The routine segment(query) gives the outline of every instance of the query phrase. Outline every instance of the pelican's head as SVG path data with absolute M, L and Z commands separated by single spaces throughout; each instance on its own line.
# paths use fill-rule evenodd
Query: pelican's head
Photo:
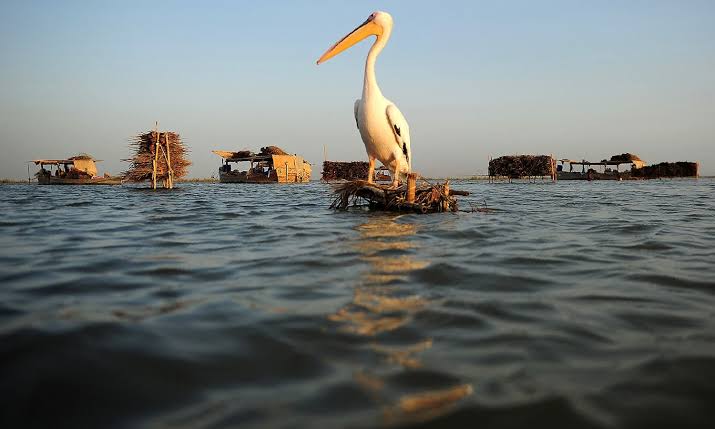
M 317 64 L 324 62 L 366 38 L 373 35 L 379 38 L 384 34 L 391 30 L 393 22 L 391 15 L 388 12 L 376 11 L 369 16 L 366 21 L 336 43 L 330 48 L 318 59 Z

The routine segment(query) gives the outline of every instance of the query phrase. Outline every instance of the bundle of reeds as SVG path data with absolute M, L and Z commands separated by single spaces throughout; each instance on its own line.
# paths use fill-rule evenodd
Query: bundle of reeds
M 172 132 L 166 132 L 150 131 L 134 137 L 130 143 L 135 153 L 131 159 L 125 160 L 131 162 L 129 169 L 123 173 L 124 180 L 131 182 L 139 182 L 151 180 L 155 188 L 157 180 L 162 180 L 165 187 L 172 188 L 174 179 L 179 179 L 185 176 L 191 163 L 187 158 L 187 149 L 184 145 L 179 134 Z
M 84 152 L 69 158 L 71 160 L 93 160 L 94 158 L 90 155 Z
M 92 175 L 86 172 L 73 167 L 71 167 L 64 177 L 72 179 L 80 179 L 84 178 L 88 179 L 92 177 Z
M 646 166 L 641 168 L 631 170 L 631 176 L 634 177 L 650 179 L 655 178 L 690 177 L 697 177 L 699 174 L 699 164 L 696 162 L 663 162 L 658 164 Z
M 288 155 L 288 153 L 276 146 L 268 146 L 266 147 L 262 147 L 260 151 L 261 156 L 262 155 Z
M 555 161 L 551 156 L 543 155 L 520 155 L 516 156 L 502 156 L 489 161 L 489 176 L 505 176 L 511 178 L 531 177 L 542 176 L 553 176 L 555 173 Z
M 638 161 L 642 161 L 638 156 L 630 153 L 623 153 L 623 154 L 611 156 L 610 161 L 613 162 L 625 162 Z
M 439 185 L 424 184 L 414 187 L 414 198 L 411 202 L 409 184 L 393 189 L 386 186 L 372 183 L 362 180 L 355 180 L 338 185 L 335 189 L 336 197 L 330 207 L 334 209 L 344 210 L 351 206 L 358 206 L 365 202 L 372 210 L 381 210 L 403 212 L 430 213 L 441 212 L 455 212 L 459 209 L 455 195 L 470 195 L 465 191 L 450 190 L 449 182 Z
M 233 152 L 232 157 L 233 158 L 245 158 L 250 157 L 255 155 L 252 151 L 248 150 L 240 150 L 242 151 Z
M 323 181 L 350 180 L 363 180 L 367 178 L 369 166 L 368 162 L 363 161 L 347 162 L 324 161 L 323 165 L 322 178 Z

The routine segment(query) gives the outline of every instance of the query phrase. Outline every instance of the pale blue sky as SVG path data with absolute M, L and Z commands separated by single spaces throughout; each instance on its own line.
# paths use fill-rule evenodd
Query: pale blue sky
M 210 149 L 255 149 L 273 143 L 312 161 L 317 178 L 325 144 L 331 160 L 362 160 L 367 158 L 353 119 L 353 102 L 361 93 L 364 59 L 371 42 L 366 41 L 318 67 L 314 61 L 333 43 L 364 20 L 373 10 L 388 10 L 396 21 L 392 38 L 377 62 L 377 77 L 384 94 L 398 104 L 411 126 L 414 169 L 426 175 L 465 175 L 486 172 L 487 156 L 530 152 L 596 160 L 628 150 L 648 161 L 700 160 L 703 174 L 715 174 L 715 1 L 329 1 L 183 2 L 83 1 L 4 1 L 0 5 L 0 177 L 25 177 L 26 160 L 41 157 L 64 157 L 83 151 L 105 160 L 99 169 L 117 173 L 126 167 L 129 136 L 150 129 L 156 119 L 162 128 L 180 132 L 191 149 L 191 177 L 210 177 L 220 162 Z

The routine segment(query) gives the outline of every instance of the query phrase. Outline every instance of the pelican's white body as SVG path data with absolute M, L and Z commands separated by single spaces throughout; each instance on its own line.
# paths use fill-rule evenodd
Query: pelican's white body
M 380 31 L 375 32 L 376 39 L 370 50 L 366 60 L 362 98 L 357 100 L 354 105 L 355 120 L 368 155 L 370 166 L 368 180 L 372 182 L 372 175 L 376 158 L 393 172 L 393 185 L 397 186 L 400 173 L 411 173 L 412 160 L 411 155 L 409 128 L 406 120 L 399 110 L 391 101 L 384 97 L 377 83 L 375 75 L 375 66 L 376 58 L 387 43 L 391 34 L 393 23 L 392 17 L 387 12 L 374 12 L 362 26 L 374 24 L 380 27 Z M 341 40 L 323 56 L 328 58 L 333 55 L 331 51 L 343 41 Z M 358 27 L 352 34 L 362 27 Z M 325 59 L 321 58 L 318 63 Z
M 391 101 L 384 97 L 377 83 L 375 75 L 375 66 L 376 58 L 387 43 L 391 34 L 393 23 L 392 17 L 384 12 L 376 12 L 374 21 L 383 28 L 383 34 L 379 35 L 370 50 L 366 62 L 362 98 L 355 102 L 355 116 L 358 128 L 370 161 L 377 159 L 390 169 L 396 182 L 400 173 L 409 173 L 412 165 L 409 131 L 409 127 L 404 117 L 396 106 Z M 395 126 L 399 131 L 399 136 L 395 130 Z
M 409 173 L 411 160 L 407 160 L 404 154 L 403 149 L 387 116 L 388 105 L 396 109 L 393 103 L 380 94 L 365 96 L 355 102 L 355 117 L 359 131 L 369 157 L 380 161 L 394 173 Z M 410 134 L 404 120 L 400 131 L 403 137 Z

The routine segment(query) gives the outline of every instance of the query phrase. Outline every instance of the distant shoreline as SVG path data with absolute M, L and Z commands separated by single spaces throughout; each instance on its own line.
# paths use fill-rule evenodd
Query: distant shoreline
M 442 181 L 446 180 L 457 181 L 482 181 L 489 180 L 489 176 L 483 175 L 476 175 L 478 176 L 460 177 L 425 177 L 422 179 L 429 181 Z M 177 180 L 177 183 L 219 183 L 219 178 L 188 178 Z M 33 184 L 37 184 L 37 182 L 34 178 L 30 183 L 27 179 L 10 179 L 4 178 L 0 180 L 0 185 L 12 185 Z M 708 176 L 699 176 L 698 179 L 714 179 L 715 175 L 710 175 Z M 310 182 L 320 182 L 319 178 L 314 180 Z M 692 178 L 684 178 L 688 180 Z

